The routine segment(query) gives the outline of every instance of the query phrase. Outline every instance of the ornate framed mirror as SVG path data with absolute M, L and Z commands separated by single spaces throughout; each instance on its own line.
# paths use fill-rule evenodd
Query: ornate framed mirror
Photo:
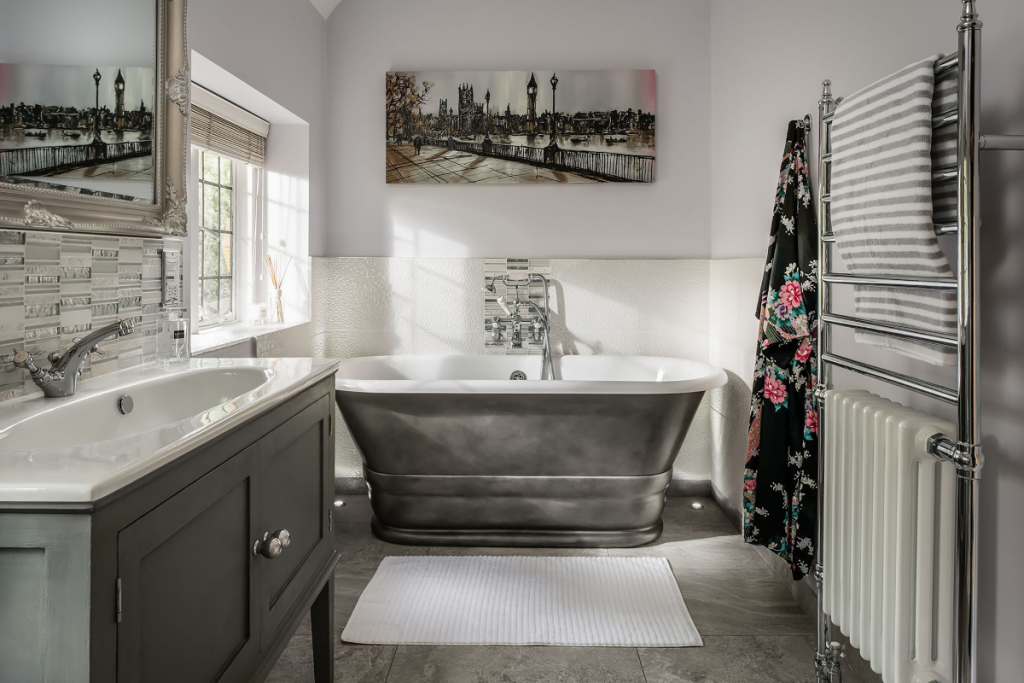
M 189 107 L 189 69 L 186 39 L 186 0 L 0 0 L 0 229 L 43 230 L 149 237 L 184 236 L 187 228 L 186 199 L 187 127 Z

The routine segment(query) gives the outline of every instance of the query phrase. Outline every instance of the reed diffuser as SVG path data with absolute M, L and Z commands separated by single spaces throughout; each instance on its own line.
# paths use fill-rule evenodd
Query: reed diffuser
M 283 323 L 282 286 L 288 269 L 292 260 L 290 256 L 281 268 L 282 260 L 281 256 L 273 257 L 266 255 L 264 259 L 274 291 L 274 301 L 272 305 L 273 315 L 274 318 L 272 322 Z

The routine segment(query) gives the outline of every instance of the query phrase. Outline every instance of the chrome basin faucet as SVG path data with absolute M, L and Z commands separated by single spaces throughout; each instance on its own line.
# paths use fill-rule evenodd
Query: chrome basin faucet
M 76 339 L 63 355 L 56 351 L 50 353 L 47 358 L 52 366 L 48 369 L 39 368 L 34 362 L 34 354 L 41 352 L 38 346 L 29 351 L 21 350 L 7 356 L 0 357 L 0 362 L 7 364 L 6 371 L 11 372 L 18 368 L 26 369 L 35 384 L 42 390 L 46 398 L 60 398 L 74 395 L 77 389 L 77 382 L 83 370 L 84 364 L 90 354 L 99 353 L 98 344 L 113 336 L 121 337 L 131 334 L 134 330 L 134 321 L 130 319 L 122 319 L 97 330 L 82 338 Z

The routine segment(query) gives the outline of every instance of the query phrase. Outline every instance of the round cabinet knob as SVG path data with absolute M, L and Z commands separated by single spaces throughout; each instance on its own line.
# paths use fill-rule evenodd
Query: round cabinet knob
M 290 534 L 286 529 L 275 531 L 272 535 L 268 532 L 264 533 L 263 537 L 254 543 L 253 550 L 253 555 L 261 555 L 268 559 L 276 559 L 290 544 Z

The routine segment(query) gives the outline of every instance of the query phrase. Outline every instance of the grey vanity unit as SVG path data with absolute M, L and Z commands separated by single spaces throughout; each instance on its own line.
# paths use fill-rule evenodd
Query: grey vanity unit
M 223 434 L 92 503 L 0 503 L 0 638 L 0 681 L 14 683 L 53 682 L 186 683 L 263 681 L 306 613 L 311 611 L 316 681 L 333 681 L 333 573 L 338 557 L 334 547 L 331 516 L 334 474 L 333 396 L 334 372 L 268 410 L 260 412 Z

